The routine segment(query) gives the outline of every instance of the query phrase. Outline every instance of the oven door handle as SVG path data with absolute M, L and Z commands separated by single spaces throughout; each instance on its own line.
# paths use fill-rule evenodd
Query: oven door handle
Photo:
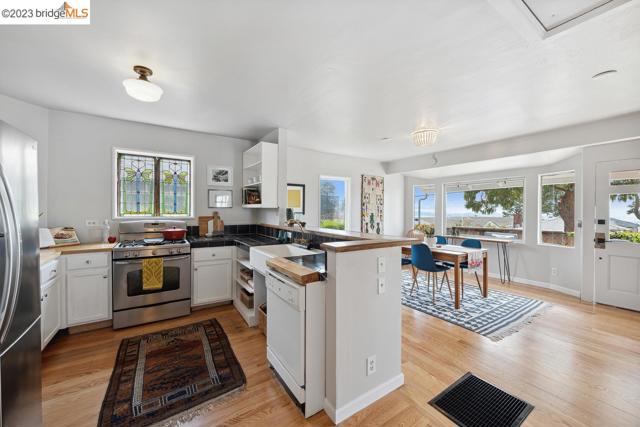
M 114 261 L 114 264 L 119 265 L 142 264 L 143 260 L 141 259 L 140 259 L 138 260 L 116 261 Z M 184 255 L 186 256 L 174 257 L 166 257 L 165 262 L 173 261 L 177 261 L 187 259 L 191 256 L 189 255 Z

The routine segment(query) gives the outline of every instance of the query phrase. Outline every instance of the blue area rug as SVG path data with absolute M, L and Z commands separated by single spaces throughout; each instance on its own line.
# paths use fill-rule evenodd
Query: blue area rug
M 490 288 L 488 298 L 483 298 L 477 285 L 468 283 L 464 285 L 464 298 L 461 302 L 461 308 L 456 311 L 445 280 L 442 290 L 436 290 L 436 300 L 434 305 L 430 288 L 427 292 L 427 285 L 424 273 L 418 275 L 418 288 L 410 295 L 412 283 L 412 275 L 410 270 L 403 270 L 402 304 L 406 306 L 457 325 L 487 337 L 494 341 L 498 341 L 518 331 L 551 306 L 546 302 L 517 295 Z M 453 281 L 451 277 L 451 288 L 454 289 Z M 438 287 L 441 279 L 441 274 L 438 278 Z

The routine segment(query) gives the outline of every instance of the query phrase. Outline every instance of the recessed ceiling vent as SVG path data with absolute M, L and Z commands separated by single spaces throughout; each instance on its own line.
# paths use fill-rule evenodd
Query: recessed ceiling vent
M 559 27 L 564 24 L 591 13 L 604 6 L 614 1 L 612 0 L 564 0 L 560 1 L 544 0 L 521 0 L 547 32 Z
M 537 34 L 543 38 L 559 33 L 612 9 L 630 1 L 631 0 L 487 0 L 495 8 L 515 26 L 519 26 L 523 18 L 531 24 Z

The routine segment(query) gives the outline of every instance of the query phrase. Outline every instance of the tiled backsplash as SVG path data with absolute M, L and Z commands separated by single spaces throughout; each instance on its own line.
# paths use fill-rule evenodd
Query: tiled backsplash
M 277 238 L 280 229 L 263 225 L 256 225 L 256 234 L 262 235 L 270 237 Z M 312 232 L 307 232 L 306 235 L 307 239 L 311 235 L 314 243 L 322 244 L 323 243 L 340 241 L 345 239 L 334 238 L 325 236 L 321 236 L 317 235 Z M 298 239 L 302 237 L 299 231 L 292 232 L 292 239 Z

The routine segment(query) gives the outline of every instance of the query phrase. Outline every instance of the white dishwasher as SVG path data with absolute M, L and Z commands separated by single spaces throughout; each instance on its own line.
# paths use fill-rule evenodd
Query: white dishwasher
M 304 413 L 306 418 L 323 409 L 324 395 L 325 350 L 324 335 L 325 284 L 321 281 L 305 285 L 300 285 L 292 281 L 285 276 L 268 268 L 266 277 L 267 299 L 267 357 L 270 364 Z

